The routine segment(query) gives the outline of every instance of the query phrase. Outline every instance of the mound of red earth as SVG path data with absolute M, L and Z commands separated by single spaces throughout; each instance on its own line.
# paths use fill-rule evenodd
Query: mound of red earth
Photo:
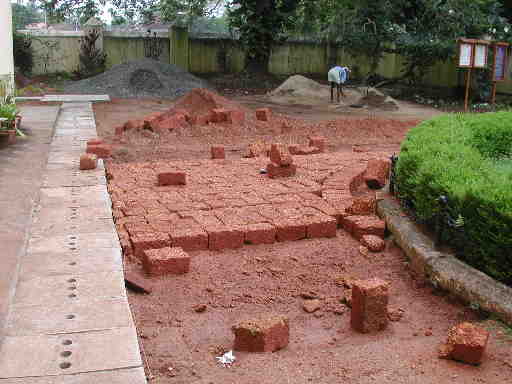
M 249 131 L 266 132 L 270 129 L 280 133 L 288 128 L 290 123 L 284 122 L 285 118 L 274 117 L 269 109 L 264 108 L 254 112 L 207 89 L 197 89 L 193 90 L 178 100 L 173 107 L 166 111 L 154 113 L 137 120 L 130 120 L 115 129 L 116 135 L 122 135 L 125 131 L 146 129 L 160 134 L 164 133 L 188 131 L 192 133 L 196 130 L 206 126 L 217 128 L 222 132 L 232 129 L 231 133 L 240 134 Z

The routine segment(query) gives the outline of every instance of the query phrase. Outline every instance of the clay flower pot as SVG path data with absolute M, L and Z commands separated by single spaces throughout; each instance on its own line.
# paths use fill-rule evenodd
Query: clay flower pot
M 15 143 L 16 139 L 16 131 L 14 130 L 8 129 L 10 130 L 5 129 L 1 129 L 3 130 L 0 130 L 0 143 L 11 144 Z

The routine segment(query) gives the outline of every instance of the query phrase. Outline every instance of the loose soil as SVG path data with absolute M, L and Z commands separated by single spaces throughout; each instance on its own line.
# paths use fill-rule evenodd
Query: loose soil
M 511 338 L 499 323 L 483 319 L 450 297 L 414 279 L 409 272 L 407 260 L 389 237 L 385 251 L 365 256 L 359 252 L 359 243 L 340 228 L 335 238 L 306 240 L 245 247 L 237 250 L 191 252 L 191 271 L 185 275 L 146 279 L 152 288 L 152 295 L 128 293 L 138 331 L 147 373 L 151 383 L 337 383 L 506 383 L 512 374 Z M 387 155 L 398 149 L 409 128 L 438 112 L 429 108 L 403 103 L 399 112 L 358 110 L 338 112 L 332 105 L 296 106 L 269 103 L 263 95 L 236 97 L 237 102 L 248 108 L 268 106 L 282 119 L 293 123 L 293 132 L 286 134 L 268 131 L 263 134 L 244 132 L 234 135 L 214 134 L 191 136 L 169 134 L 163 137 L 148 131 L 129 133 L 118 139 L 113 135 L 114 127 L 131 119 L 140 118 L 152 112 L 168 110 L 173 103 L 156 100 L 118 100 L 94 105 L 99 135 L 114 144 L 113 163 L 139 162 L 157 160 L 204 160 L 209 158 L 211 143 L 226 145 L 228 159 L 237 162 L 248 143 L 260 141 L 306 144 L 309 133 L 328 137 L 328 154 L 317 156 L 342 156 L 349 159 L 355 148 L 352 165 L 346 163 L 347 171 L 364 163 L 364 156 Z M 342 301 L 348 289 L 343 284 L 353 278 L 381 277 L 391 283 L 390 309 L 404 311 L 403 318 L 379 334 L 365 335 L 352 331 L 349 324 L 350 310 Z M 222 367 L 215 358 L 233 347 L 232 326 L 240 321 L 269 314 L 286 315 L 290 320 L 290 345 L 277 353 L 255 354 L 235 352 L 236 361 L 231 368 Z M 444 341 L 449 327 L 466 320 L 477 321 L 492 332 L 484 364 L 475 367 L 437 358 L 437 347 Z M 303 297 L 318 297 L 323 306 L 313 314 L 303 311 Z M 126 268 L 142 275 L 140 265 L 131 258 L 126 258 Z M 306 170 L 310 156 L 299 161 Z M 201 314 L 195 311 L 199 304 L 207 307 Z

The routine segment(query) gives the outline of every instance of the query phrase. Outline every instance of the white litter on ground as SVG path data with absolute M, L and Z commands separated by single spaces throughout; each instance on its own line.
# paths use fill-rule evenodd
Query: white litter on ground
M 233 351 L 228 351 L 230 352 L 227 352 L 223 355 L 219 357 L 216 357 L 220 364 L 221 363 L 224 367 L 228 367 L 232 364 L 233 364 L 236 359 L 237 358 L 233 355 Z

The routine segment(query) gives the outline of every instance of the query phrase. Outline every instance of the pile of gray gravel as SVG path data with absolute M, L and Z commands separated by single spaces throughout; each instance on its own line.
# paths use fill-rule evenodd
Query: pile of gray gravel
M 112 68 L 105 72 L 93 77 L 68 84 L 63 91 L 69 94 L 107 94 L 111 97 L 118 98 L 155 98 L 172 99 L 182 96 L 195 88 L 209 88 L 208 84 L 203 80 L 196 77 L 184 70 L 174 65 L 156 61 L 149 59 L 143 59 L 113 66 Z

